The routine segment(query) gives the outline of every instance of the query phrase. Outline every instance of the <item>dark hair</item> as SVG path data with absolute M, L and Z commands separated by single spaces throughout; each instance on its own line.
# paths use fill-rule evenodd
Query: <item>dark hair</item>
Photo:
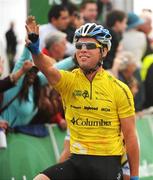
M 21 101 L 26 100 L 24 101 L 29 101 L 28 97 L 29 91 L 29 86 L 27 82 L 28 76 L 27 74 L 26 74 L 23 80 L 21 89 L 19 95 L 19 99 L 21 104 Z M 36 77 L 33 84 L 34 93 L 34 97 L 33 101 L 34 99 L 34 104 L 35 104 L 34 108 L 38 107 L 39 99 L 40 95 L 40 91 L 41 87 L 40 81 L 38 76 L 36 76 Z
M 36 66 L 32 66 L 32 68 L 27 72 L 29 72 L 37 74 L 39 71 L 39 70 Z
M 111 1 L 107 1 L 107 3 L 103 3 L 101 0 L 97 0 L 98 12 L 98 19 L 101 15 L 102 13 L 103 15 L 103 7 L 105 7 L 107 12 L 110 12 L 113 8 L 113 6 Z
M 82 1 L 82 2 L 80 6 L 81 9 L 83 9 L 87 6 L 86 5 L 90 3 L 95 4 L 97 5 L 96 1 L 92 0 L 86 0 Z
M 57 19 L 61 16 L 61 11 L 68 11 L 68 10 L 65 6 L 61 5 L 53 5 L 49 11 L 48 14 L 48 22 L 52 21 L 53 16 L 56 20 Z
M 74 12 L 78 11 L 78 8 L 75 4 L 69 3 L 68 2 L 67 7 L 70 17 L 71 16 L 75 13 Z
M 110 28 L 114 26 L 114 24 L 118 21 L 122 22 L 127 16 L 127 15 L 124 11 L 118 10 L 113 10 L 107 14 L 106 19 L 106 26 Z

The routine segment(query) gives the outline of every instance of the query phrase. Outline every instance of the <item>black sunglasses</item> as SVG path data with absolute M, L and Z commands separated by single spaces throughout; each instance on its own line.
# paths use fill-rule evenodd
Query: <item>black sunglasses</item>
M 81 50 L 83 46 L 87 47 L 85 48 L 89 50 L 98 48 L 102 48 L 102 45 L 99 44 L 95 42 L 76 42 L 75 45 L 76 49 L 77 49 Z

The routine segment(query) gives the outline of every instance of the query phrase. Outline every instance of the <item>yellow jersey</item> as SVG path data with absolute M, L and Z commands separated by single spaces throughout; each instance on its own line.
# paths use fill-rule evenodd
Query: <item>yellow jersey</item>
M 70 131 L 70 151 L 75 154 L 98 155 L 106 156 L 113 155 L 122 155 L 124 152 L 123 138 L 121 134 L 120 121 L 119 119 L 129 117 L 135 114 L 133 96 L 127 85 L 126 85 L 111 75 L 106 71 L 102 69 L 96 74 L 92 82 L 89 81 L 80 69 L 76 69 L 71 72 L 60 70 L 61 76 L 60 80 L 54 87 L 61 95 L 65 109 L 65 115 Z

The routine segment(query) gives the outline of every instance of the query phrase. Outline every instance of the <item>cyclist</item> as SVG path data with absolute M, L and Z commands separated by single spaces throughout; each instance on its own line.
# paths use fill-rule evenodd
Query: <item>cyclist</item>
M 121 161 L 121 157 L 124 153 L 124 145 L 121 131 L 123 133 L 130 166 L 131 180 L 135 180 L 138 179 L 139 161 L 139 151 L 136 133 L 135 122 L 135 117 L 133 97 L 128 87 L 123 83 L 116 79 L 103 69 L 101 65 L 104 57 L 106 56 L 111 47 L 111 36 L 108 30 L 94 23 L 87 23 L 76 30 L 74 39 L 76 49 L 75 60 L 78 65 L 78 68 L 71 72 L 55 69 L 52 64 L 52 59 L 42 54 L 39 50 L 39 27 L 36 23 L 34 18 L 32 17 L 27 20 L 26 28 L 28 33 L 27 45 L 33 56 L 34 61 L 37 66 L 45 75 L 50 83 L 56 90 L 60 92 L 65 108 L 65 114 L 69 130 L 70 128 L 70 145 L 71 157 L 66 161 L 48 168 L 35 177 L 34 180 L 46 180 L 51 179 L 58 180 L 73 179 L 71 180 L 86 179 L 102 179 L 107 180 L 122 179 Z
M 59 160 L 60 163 L 65 161 L 66 160 L 71 156 L 70 149 L 70 133 L 68 128 L 67 131 L 64 141 L 64 147 Z M 125 152 L 122 157 L 121 160 L 122 169 L 123 173 L 123 180 L 129 180 L 130 178 L 130 169 L 127 157 L 126 152 Z

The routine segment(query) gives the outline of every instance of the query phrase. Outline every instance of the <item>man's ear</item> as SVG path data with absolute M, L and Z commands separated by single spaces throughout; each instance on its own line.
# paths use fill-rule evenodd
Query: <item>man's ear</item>
M 103 48 L 102 49 L 102 56 L 103 58 L 106 57 L 107 53 L 108 53 L 108 49 L 105 47 Z

